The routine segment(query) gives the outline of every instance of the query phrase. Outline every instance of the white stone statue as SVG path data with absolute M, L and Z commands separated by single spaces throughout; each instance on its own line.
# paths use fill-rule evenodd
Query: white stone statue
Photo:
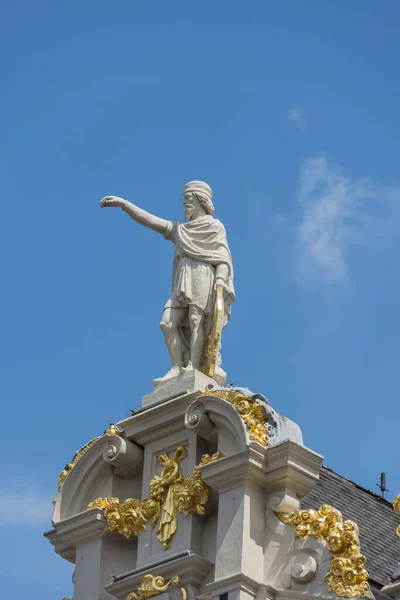
M 233 272 L 232 260 L 223 224 L 212 216 L 214 209 L 212 201 L 212 190 L 206 183 L 199 181 L 190 181 L 183 189 L 184 212 L 185 222 L 172 222 L 152 215 L 124 199 L 113 196 L 107 196 L 101 200 L 101 207 L 119 207 L 137 222 L 159 233 L 175 244 L 175 255 L 173 267 L 172 292 L 164 308 L 162 320 L 160 324 L 173 366 L 165 376 L 154 381 L 159 384 L 175 376 L 193 369 L 204 371 L 205 349 L 210 343 L 216 345 L 217 360 L 212 375 L 222 385 L 227 377 L 221 367 L 220 350 L 220 331 L 215 342 L 215 330 L 218 326 L 215 321 L 219 321 L 220 329 L 227 323 L 230 315 L 230 305 L 234 301 Z M 215 312 L 218 298 L 222 298 L 220 315 Z

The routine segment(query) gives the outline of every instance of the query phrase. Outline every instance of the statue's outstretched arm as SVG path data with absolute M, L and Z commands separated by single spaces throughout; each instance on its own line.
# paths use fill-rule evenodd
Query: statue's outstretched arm
M 169 221 L 158 217 L 147 212 L 126 200 L 122 198 L 114 196 L 107 196 L 102 199 L 100 203 L 100 207 L 119 207 L 125 212 L 134 220 L 140 224 L 145 226 L 161 234 L 165 234 L 169 223 Z

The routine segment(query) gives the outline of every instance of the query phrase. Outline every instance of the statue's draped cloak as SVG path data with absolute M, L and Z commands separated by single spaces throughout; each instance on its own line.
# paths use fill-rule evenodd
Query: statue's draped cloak
M 231 304 L 234 300 L 233 273 L 232 259 L 227 242 L 225 229 L 222 223 L 210 215 L 206 215 L 192 221 L 169 223 L 164 237 L 174 242 L 175 246 L 175 255 L 172 282 L 172 293 L 167 305 L 171 307 L 185 307 L 193 304 L 197 306 L 209 316 L 213 311 L 215 294 L 214 286 L 216 269 L 217 265 L 224 263 L 228 266 L 228 276 L 226 282 L 225 305 L 225 317 L 229 318 Z
M 227 242 L 225 229 L 222 223 L 210 215 L 206 215 L 192 221 L 184 222 L 168 222 L 165 238 L 174 242 L 175 246 L 175 254 L 172 281 L 172 293 L 164 308 L 180 308 L 195 305 L 205 313 L 206 317 L 204 325 L 206 334 L 208 333 L 215 302 L 215 291 L 214 286 L 217 266 L 222 263 L 226 264 L 228 268 L 228 275 L 226 281 L 226 289 L 224 295 L 224 325 L 230 317 L 230 307 L 235 298 L 233 282 L 233 271 L 232 258 Z M 187 352 L 190 342 L 190 330 L 187 318 L 179 328 L 183 345 Z

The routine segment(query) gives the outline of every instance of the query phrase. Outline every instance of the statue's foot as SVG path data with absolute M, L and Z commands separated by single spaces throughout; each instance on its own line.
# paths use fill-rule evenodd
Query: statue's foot
M 180 365 L 174 365 L 163 377 L 159 378 L 153 380 L 153 382 L 156 386 L 168 380 L 181 374 L 184 368 Z
M 182 371 L 183 373 L 187 373 L 195 369 L 196 368 L 192 363 L 190 360 L 189 363 L 184 367 L 182 367 Z

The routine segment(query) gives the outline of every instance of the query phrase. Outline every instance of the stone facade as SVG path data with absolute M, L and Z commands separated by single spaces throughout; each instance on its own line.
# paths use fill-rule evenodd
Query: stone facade
M 299 539 L 296 528 L 282 521 L 282 515 L 289 515 L 298 510 L 303 499 L 313 494 L 321 472 L 322 456 L 304 446 L 299 427 L 274 411 L 263 397 L 241 388 L 210 388 L 210 382 L 202 373 L 196 373 L 186 380 L 174 380 L 143 399 L 143 407 L 92 442 L 64 477 L 55 501 L 52 530 L 46 534 L 58 554 L 74 564 L 74 600 L 143 600 L 157 594 L 163 599 L 238 600 L 314 597 L 335 598 L 335 593 L 329 591 L 325 577 L 332 563 L 332 553 L 325 542 L 313 537 Z

